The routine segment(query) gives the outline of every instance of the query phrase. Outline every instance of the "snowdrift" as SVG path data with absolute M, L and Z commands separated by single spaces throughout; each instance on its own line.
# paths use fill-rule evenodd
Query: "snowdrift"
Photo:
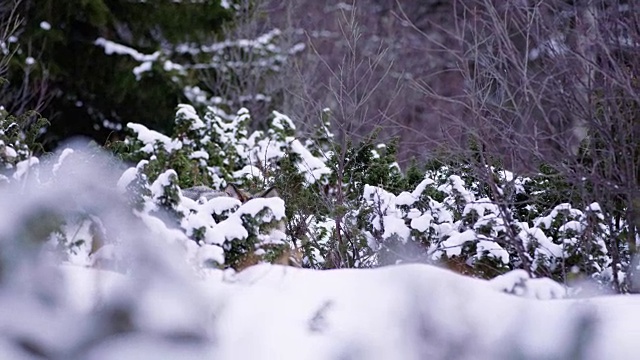
M 628 359 L 634 356 L 640 336 L 640 296 L 618 296 L 565 300 L 548 300 L 528 299 L 504 293 L 496 289 L 495 283 L 464 277 L 449 271 L 426 265 L 405 265 L 366 270 L 313 271 L 273 265 L 258 265 L 237 274 L 214 272 L 195 282 L 200 304 L 206 303 L 206 313 L 200 313 L 211 336 L 209 359 L 217 359 L 560 359 Z M 117 288 L 126 289 L 127 276 L 119 274 L 71 266 L 63 267 L 69 281 L 70 297 L 81 310 L 89 311 L 102 302 L 103 297 L 112 297 Z M 183 307 L 193 307 L 193 299 L 181 303 L 162 302 L 162 298 L 176 298 L 175 294 L 157 292 L 154 308 L 145 312 L 164 320 L 147 320 L 161 327 L 173 321 L 175 327 L 186 319 L 171 319 L 167 312 L 176 316 L 185 316 Z M 109 349 L 102 358 L 124 358 L 146 348 L 142 344 L 131 343 Z

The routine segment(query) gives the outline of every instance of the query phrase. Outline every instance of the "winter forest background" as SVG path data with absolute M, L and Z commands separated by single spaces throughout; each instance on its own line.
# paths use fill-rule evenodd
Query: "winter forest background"
M 189 1 L 185 0 L 3 0 L 0 9 L 0 359 L 245 359 L 633 359 L 640 334 L 640 261 L 637 255 L 640 239 L 640 10 L 633 1 L 602 0 L 288 1 L 254 0 Z

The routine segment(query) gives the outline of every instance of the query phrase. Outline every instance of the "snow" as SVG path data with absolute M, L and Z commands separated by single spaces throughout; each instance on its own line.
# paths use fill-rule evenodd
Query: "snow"
M 308 183 L 313 184 L 324 175 L 328 175 L 331 174 L 331 169 L 326 165 L 324 161 L 316 157 L 305 147 L 304 147 L 298 139 L 292 141 L 290 145 L 292 151 L 300 156 L 301 160 L 298 166 L 304 173 L 305 179 Z
M 636 351 L 635 342 L 640 332 L 640 314 L 632 307 L 640 303 L 639 297 L 568 300 L 537 300 L 536 294 L 549 299 L 559 288 L 539 283 L 526 294 L 528 299 L 507 295 L 497 288 L 509 289 L 523 274 L 516 274 L 515 279 L 504 278 L 491 282 L 466 278 L 444 270 L 424 265 L 406 265 L 367 270 L 347 270 L 313 271 L 266 265 L 253 267 L 222 283 L 205 282 L 202 286 L 222 288 L 226 297 L 218 300 L 215 332 L 218 336 L 217 359 L 332 359 L 344 357 L 359 359 L 448 359 L 454 350 L 457 359 L 566 358 L 571 358 L 573 344 L 580 339 L 582 324 L 589 323 L 596 328 L 588 336 L 590 359 L 626 359 Z
M 559 229 L 560 232 L 572 231 L 579 234 L 583 231 L 585 227 L 582 223 L 578 221 L 572 220 L 561 226 Z
M 275 197 L 270 198 L 256 198 L 249 201 L 242 205 L 236 212 L 237 216 L 241 216 L 246 214 L 255 217 L 262 211 L 269 208 L 271 216 L 276 220 L 282 220 L 285 216 L 285 206 L 284 202 L 281 198 Z
M 478 220 L 474 225 L 474 230 L 479 230 L 483 228 L 489 226 L 491 229 L 491 233 L 494 234 L 505 229 L 504 223 L 504 219 L 494 214 L 488 214 L 478 219 Z
M 258 167 L 251 165 L 246 165 L 246 166 L 241 169 L 242 170 L 234 171 L 232 175 L 234 179 L 254 179 L 262 180 L 263 178 L 262 172 Z
M 177 71 L 181 72 L 184 71 L 185 67 L 179 64 L 173 62 L 169 60 L 165 60 L 163 64 L 163 69 L 166 71 Z
M 190 156 L 191 159 L 202 159 L 207 160 L 209 159 L 209 155 L 206 151 L 202 150 L 197 150 L 199 151 L 194 151 Z
M 427 177 L 416 187 L 416 188 L 412 193 L 412 194 L 414 198 L 419 198 L 426 188 L 426 187 L 435 183 L 435 181 Z
M 398 218 L 394 216 L 384 216 L 383 223 L 384 221 L 384 229 L 383 238 L 389 238 L 393 236 L 393 235 L 397 235 L 401 240 L 406 241 L 410 236 L 410 230 L 405 224 L 403 220 Z
M 0 284 L 0 334 L 0 359 L 52 358 L 57 359 L 374 359 L 634 359 L 640 334 L 640 295 L 570 298 L 566 287 L 548 279 L 533 279 L 523 270 L 516 270 L 489 281 L 475 279 L 429 265 L 400 265 L 366 269 L 313 270 L 265 264 L 249 267 L 240 272 L 207 268 L 212 263 L 224 264 L 224 242 L 247 237 L 242 218 L 260 216 L 277 222 L 285 217 L 285 205 L 281 198 L 256 198 L 242 204 L 236 199 L 223 196 L 210 199 L 203 203 L 185 199 L 180 203 L 189 209 L 187 221 L 212 223 L 197 216 L 227 213 L 229 217 L 207 228 L 204 244 L 196 244 L 174 225 L 144 211 L 132 212 L 120 196 L 145 164 L 144 160 L 123 172 L 112 171 L 111 158 L 72 147 L 54 154 L 50 161 L 55 171 L 41 183 L 28 184 L 24 192 L 19 182 L 0 187 L 0 199 L 11 206 L 0 207 L 0 260 L 3 270 Z M 96 254 L 116 265 L 88 264 L 54 256 L 56 251 L 36 244 L 57 245 L 36 238 L 29 221 L 37 219 L 39 225 L 46 215 L 77 217 L 79 209 L 88 209 L 101 220 L 100 227 L 117 241 L 104 245 Z M 449 256 L 465 241 L 477 241 L 478 252 L 489 252 L 506 263 L 505 252 L 493 242 L 471 230 L 460 232 L 432 222 L 437 211 L 421 213 L 413 208 L 410 226 L 415 229 L 442 226 L 436 230 L 450 235 L 443 243 Z M 398 198 L 380 187 L 365 186 L 365 201 L 375 201 L 388 212 L 379 216 L 389 235 L 396 234 L 408 239 L 410 230 L 398 215 Z M 562 257 L 562 249 L 537 228 L 523 227 L 520 236 L 524 243 L 535 240 L 552 255 Z M 169 169 L 153 185 L 156 189 L 170 184 L 175 172 Z M 23 174 L 39 162 L 29 159 L 17 167 Z M 89 236 L 86 218 L 79 223 L 78 237 Z M 311 223 L 332 232 L 337 225 L 330 219 L 323 223 Z M 554 216 L 563 211 L 578 217 L 579 211 L 561 205 Z M 161 140 L 144 131 L 139 131 L 151 144 Z M 482 199 L 471 203 L 483 213 Z M 415 198 L 421 195 L 412 192 L 402 196 Z M 44 356 L 35 356 L 33 349 L 43 352 Z
M 306 44 L 302 43 L 296 43 L 290 48 L 288 52 L 290 55 L 294 55 L 303 51 L 306 49 Z
M 249 234 L 243 225 L 241 218 L 238 216 L 232 216 L 215 225 L 211 231 L 207 231 L 205 235 L 205 243 L 209 244 L 222 245 L 227 241 L 230 241 L 236 239 L 241 240 L 246 239 Z
M 139 79 L 140 81 L 141 76 L 143 73 L 151 71 L 153 62 L 149 61 L 146 61 L 137 66 L 133 69 L 133 73 L 138 81 Z
M 578 209 L 573 209 L 569 203 L 563 203 L 556 206 L 551 212 L 548 216 L 543 217 L 536 219 L 535 224 L 536 228 L 542 226 L 550 229 L 551 224 L 555 218 L 561 214 L 564 214 L 570 216 L 577 217 L 583 214 Z
M 180 149 L 182 147 L 182 143 L 158 132 L 149 129 L 143 125 L 139 124 L 132 123 L 128 123 L 127 127 L 134 131 L 137 135 L 138 139 L 144 143 L 145 145 L 142 150 L 146 152 L 151 153 L 155 145 L 159 144 L 163 145 L 164 149 L 169 152 Z
M 224 253 L 223 249 L 219 246 L 206 244 L 204 244 L 198 248 L 197 258 L 200 264 L 205 264 L 210 261 L 215 262 L 219 264 L 224 264 Z
M 136 66 L 133 70 L 136 80 L 140 80 L 142 74 L 151 70 L 154 62 L 158 61 L 162 51 L 157 51 L 152 54 L 143 54 L 135 49 L 100 37 L 95 40 L 94 44 L 104 48 L 105 54 L 110 55 L 114 54 L 119 55 L 127 55 L 140 63 L 140 65 Z M 163 68 L 167 67 L 166 61 Z
M 136 179 L 137 173 L 141 171 L 148 164 L 148 160 L 142 160 L 135 166 L 137 167 L 132 167 L 125 170 L 119 178 L 116 185 L 117 189 L 120 194 L 124 194 L 126 192 L 127 186 L 133 182 Z
M 201 206 L 205 213 L 221 215 L 231 209 L 238 208 L 241 204 L 240 200 L 231 197 L 225 196 L 215 198 L 215 200 L 211 199 Z
M 184 104 L 178 104 L 178 110 L 176 114 L 178 116 L 182 116 L 187 119 L 191 121 L 192 124 L 190 128 L 194 130 L 205 128 L 205 125 L 198 115 L 194 107 L 190 105 Z
M 477 250 L 476 253 L 476 257 L 479 258 L 486 256 L 498 259 L 504 264 L 509 264 L 509 254 L 504 248 L 493 241 L 481 239 L 479 239 L 476 245 Z
M 538 279 L 532 278 L 523 270 L 515 270 L 497 277 L 489 281 L 489 285 L 494 289 L 503 292 L 514 294 L 526 298 L 544 300 L 561 299 L 567 296 L 567 290 L 561 285 L 546 278 Z
M 95 45 L 103 47 L 105 51 L 105 54 L 110 55 L 114 54 L 123 55 L 128 55 L 137 61 L 142 62 L 152 62 L 157 61 L 158 57 L 160 56 L 160 52 L 158 51 L 150 55 L 143 54 L 132 48 L 124 45 L 113 42 L 103 38 L 99 38 L 95 41 Z
M 409 219 L 415 219 L 421 216 L 422 216 L 422 214 L 420 210 L 413 208 L 411 209 L 410 209 L 406 216 L 408 220 Z
M 273 115 L 274 117 L 273 122 L 273 126 L 281 130 L 295 130 L 295 125 L 291 119 L 287 116 L 283 114 L 276 111 L 273 111 Z
M 21 161 L 16 164 L 16 171 L 13 175 L 14 179 L 22 179 L 29 171 L 29 169 L 35 165 L 39 164 L 39 159 L 35 157 L 30 157 L 29 159 Z
M 411 228 L 415 229 L 421 232 L 424 232 L 430 227 L 434 220 L 432 216 L 429 213 L 425 213 L 420 216 L 411 220 Z
M 463 181 L 460 176 L 456 175 L 451 175 L 448 182 L 438 187 L 438 190 L 447 193 L 453 192 L 457 194 L 463 198 L 466 203 L 473 202 L 474 198 L 473 194 L 466 189 Z
M 589 211 L 596 212 L 600 212 L 602 211 L 600 205 L 597 203 L 595 202 L 591 204 L 587 207 L 588 212 Z
M 67 157 L 74 153 L 73 149 L 67 148 L 65 148 L 61 153 L 56 163 L 54 164 L 53 169 L 54 174 L 57 173 L 60 168 Z
M 483 217 L 487 211 L 497 215 L 498 211 L 498 206 L 491 201 L 490 199 L 486 198 L 482 198 L 467 204 L 464 209 L 462 215 L 464 216 L 468 214 L 474 210 L 480 217 Z
M 540 253 L 552 257 L 562 257 L 563 252 L 561 246 L 554 243 L 548 238 L 540 228 L 535 227 L 531 229 L 526 228 L 521 231 L 518 236 L 522 239 L 525 249 L 531 241 L 536 241 L 538 245 L 536 248 L 536 253 Z
M 458 256 L 461 254 L 462 246 L 465 242 L 470 241 L 476 240 L 476 235 L 475 231 L 471 230 L 467 230 L 461 233 L 455 231 L 442 243 L 444 252 L 449 258 L 453 256 Z
M 404 205 L 408 206 L 413 204 L 413 203 L 418 199 L 411 194 L 411 193 L 404 191 L 397 196 L 396 200 L 396 204 L 399 205 Z
M 4 148 L 5 154 L 6 157 L 10 158 L 14 158 L 18 155 L 14 148 L 9 146 L 5 146 Z

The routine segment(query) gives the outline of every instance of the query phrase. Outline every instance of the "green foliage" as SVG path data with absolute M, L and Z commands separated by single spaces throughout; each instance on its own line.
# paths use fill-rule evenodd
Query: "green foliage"
M 26 108 L 37 109 L 53 121 L 44 138 L 48 144 L 73 135 L 87 135 L 102 143 L 129 121 L 137 121 L 166 132 L 170 131 L 173 124 L 164 120 L 170 117 L 176 105 L 183 97 L 183 87 L 175 72 L 164 70 L 162 61 L 153 62 L 150 70 L 139 75 L 134 74 L 134 69 L 184 43 L 200 43 L 216 40 L 223 24 L 232 19 L 230 10 L 222 8 L 219 1 L 139 1 L 117 0 L 113 1 L 93 0 L 46 1 L 23 0 L 16 11 L 24 21 L 16 34 L 19 47 L 9 66 L 8 83 L 3 90 L 6 94 L 32 93 L 27 105 L 23 96 L 6 96 L 4 105 L 11 112 Z M 105 48 L 98 39 L 104 39 L 127 48 Z
M 47 120 L 33 111 L 28 112 L 20 116 L 15 116 L 11 115 L 5 110 L 0 107 L 0 165 L 2 168 L 0 171 L 0 182 L 7 181 L 6 174 L 15 170 L 18 163 L 26 161 L 36 152 L 41 153 L 43 147 L 37 140 L 38 135 L 42 128 L 49 124 Z
M 252 118 L 245 108 L 230 116 L 212 107 L 201 118 L 193 107 L 182 104 L 177 110 L 173 135 L 167 136 L 135 123 L 127 124 L 132 136 L 113 146 L 121 158 L 137 164 L 123 174 L 117 186 L 126 194 L 136 216 L 161 219 L 168 228 L 178 230 L 203 253 L 196 258 L 200 265 L 240 270 L 263 261 L 285 263 L 294 254 L 302 255 L 302 265 L 313 268 L 367 267 L 410 262 L 434 263 L 471 276 L 491 278 L 521 267 L 536 277 L 546 277 L 568 284 L 578 279 L 594 279 L 602 287 L 612 287 L 612 245 L 621 255 L 620 266 L 629 266 L 631 253 L 620 239 L 619 229 L 611 227 L 611 214 L 596 203 L 584 204 L 565 179 L 550 171 L 528 178 L 519 177 L 496 166 L 483 166 L 461 159 L 434 160 L 421 169 L 415 163 L 403 173 L 395 161 L 396 144 L 376 145 L 374 135 L 359 144 L 335 144 L 325 122 L 307 139 L 297 138 L 295 123 L 283 114 L 273 112 L 266 130 L 249 132 Z M 87 212 L 80 212 L 77 219 L 63 219 L 55 226 L 33 228 L 32 238 L 57 239 L 58 246 L 72 253 L 87 243 L 102 242 L 98 221 Z M 27 160 L 31 150 L 22 141 L 34 138 L 13 130 L 15 125 L 6 125 L 3 141 L 21 151 Z M 183 188 L 202 185 L 210 196 L 191 199 L 184 197 Z M 273 187 L 278 190 L 279 198 L 265 198 L 258 190 Z M 71 235 L 70 229 L 82 229 L 79 236 Z M 235 184 L 236 193 L 230 192 L 228 184 Z
M 289 119 L 278 113 L 273 114 L 271 126 L 267 131 L 257 131 L 250 134 L 248 130 L 251 118 L 246 109 L 242 109 L 233 117 L 217 115 L 212 108 L 201 119 L 193 107 L 181 105 L 176 113 L 174 132 L 170 138 L 138 124 L 128 124 L 134 135 L 113 146 L 122 158 L 139 164 L 130 170 L 132 177 L 127 186 L 133 203 L 144 212 L 153 212 L 161 211 L 172 215 L 190 238 L 200 245 L 220 246 L 224 252 L 224 261 L 212 259 L 204 261 L 210 265 L 240 269 L 260 261 L 281 259 L 288 247 L 280 228 L 284 211 L 284 205 L 280 216 L 280 205 L 263 199 L 234 199 L 229 203 L 214 206 L 185 200 L 181 195 L 180 189 L 195 186 L 206 186 L 221 192 L 231 182 L 245 191 L 282 184 L 277 181 L 283 178 L 278 170 L 279 165 L 289 166 L 290 176 L 305 182 L 305 168 L 301 163 L 301 154 L 297 152 L 296 142 L 291 136 L 294 132 L 293 125 Z M 227 235 L 219 232 L 221 228 L 236 229 Z M 200 219 L 210 218 L 210 223 L 204 225 Z M 217 196 L 228 197 L 232 194 L 220 192 Z M 239 232 L 238 225 L 245 229 Z

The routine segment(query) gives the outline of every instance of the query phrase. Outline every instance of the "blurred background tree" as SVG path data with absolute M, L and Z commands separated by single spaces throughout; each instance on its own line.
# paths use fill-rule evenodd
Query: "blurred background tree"
M 190 1 L 157 0 L 151 1 L 119 0 L 15 0 L 1 6 L 14 13 L 22 22 L 5 44 L 6 51 L 17 50 L 8 65 L 6 76 L 8 81 L 2 86 L 0 96 L 2 105 L 11 113 L 18 115 L 34 109 L 51 121 L 51 126 L 43 131 L 43 141 L 48 149 L 52 148 L 61 140 L 73 135 L 89 136 L 102 144 L 118 137 L 119 130 L 129 121 L 139 122 L 170 134 L 175 106 L 184 99 L 183 81 L 191 76 L 183 67 L 173 66 L 165 55 L 186 44 L 207 44 L 219 40 L 223 25 L 231 21 L 233 12 L 228 3 L 216 0 Z

